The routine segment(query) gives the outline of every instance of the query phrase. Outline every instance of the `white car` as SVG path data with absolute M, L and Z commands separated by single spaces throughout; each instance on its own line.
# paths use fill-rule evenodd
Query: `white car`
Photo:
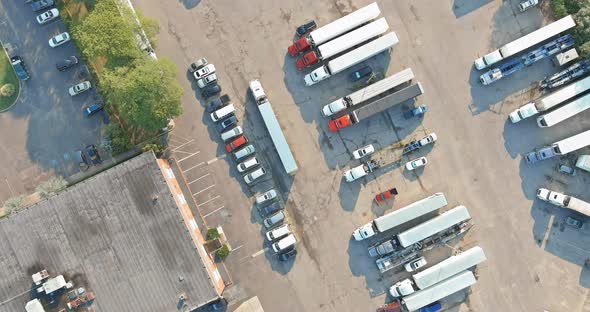
M 237 170 L 241 173 L 253 168 L 259 165 L 259 162 L 255 156 L 244 161 L 237 165 Z
M 71 40 L 70 36 L 67 32 L 63 32 L 63 33 L 57 35 L 53 37 L 49 40 L 49 43 L 50 47 L 54 48 L 59 46 Z
M 375 152 L 375 150 L 372 144 L 370 144 L 356 150 L 352 153 L 355 160 L 356 159 L 360 159 Z
M 220 136 L 223 141 L 228 141 L 228 140 L 237 136 L 244 133 L 241 127 L 242 126 L 237 126 L 233 128 L 222 133 L 221 134 Z
M 261 167 L 248 174 L 244 176 L 244 180 L 247 184 L 251 184 L 256 180 L 260 178 L 266 174 L 266 170 L 265 169 Z
M 406 271 L 408 272 L 412 272 L 426 265 L 428 263 L 427 262 L 424 257 L 420 257 L 420 258 L 413 260 L 408 263 L 404 266 Z
M 256 197 L 256 203 L 257 205 L 261 205 L 267 202 L 276 198 L 277 197 L 277 193 L 276 190 L 272 189 L 269 190 L 261 194 Z
M 90 89 L 91 87 L 91 83 L 88 81 L 84 81 L 84 82 L 77 84 L 69 88 L 69 94 L 72 96 L 74 96 L 86 91 Z
M 58 17 L 59 16 L 59 12 L 58 9 L 54 8 L 53 8 L 37 16 L 36 19 L 39 24 L 44 24 Z
M 405 166 L 407 170 L 411 171 L 424 166 L 427 164 L 427 160 L 426 157 L 421 157 L 408 162 L 407 162 Z
M 197 84 L 199 88 L 203 88 L 210 84 L 215 82 L 217 79 L 216 74 L 211 74 L 197 81 Z
M 213 64 L 209 64 L 205 66 L 200 68 L 193 73 L 194 77 L 194 78 L 198 80 L 214 73 L 215 73 L 216 70 Z
M 427 136 L 419 140 L 419 143 L 421 147 L 425 146 L 426 145 L 434 143 L 437 139 L 437 137 L 435 133 L 431 133 Z
M 519 6 L 520 12 L 523 12 L 534 6 L 538 5 L 539 1 L 540 0 L 528 0 L 520 3 Z

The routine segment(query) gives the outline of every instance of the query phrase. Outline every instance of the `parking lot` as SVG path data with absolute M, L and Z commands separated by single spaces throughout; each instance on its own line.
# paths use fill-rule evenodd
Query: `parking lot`
M 136 0 L 134 5 L 161 23 L 157 55 L 172 59 L 180 68 L 179 80 L 186 92 L 183 98 L 184 113 L 177 121 L 171 136 L 171 148 L 184 173 L 203 216 L 209 226 L 222 225 L 233 250 L 226 261 L 233 283 L 224 293 L 232 306 L 256 294 L 267 311 L 368 311 L 388 301 L 386 290 L 392 283 L 408 275 L 401 272 L 381 276 L 367 253 L 367 243 L 350 241 L 350 232 L 371 219 L 437 192 L 445 192 L 451 208 L 461 204 L 467 206 L 476 226 L 460 241 L 425 254 L 431 264 L 455 252 L 479 244 L 489 259 L 477 268 L 478 282 L 470 290 L 467 301 L 463 292 L 444 302 L 449 311 L 589 311 L 590 305 L 587 298 L 590 276 L 582 263 L 589 257 L 587 224 L 579 231 L 562 224 L 569 212 L 534 199 L 537 187 L 553 188 L 588 200 L 588 175 L 585 171 L 570 179 L 554 170 L 560 158 L 528 166 L 519 155 L 589 128 L 588 111 L 551 129 L 539 129 L 531 119 L 513 125 L 506 119 L 509 112 L 536 97 L 535 82 L 558 70 L 547 59 L 491 86 L 482 87 L 472 63 L 475 58 L 541 26 L 545 22 L 538 7 L 518 15 L 515 1 L 443 0 L 377 1 L 389 24 L 400 40 L 389 55 L 381 55 L 366 62 L 387 76 L 410 66 L 426 91 L 415 104 L 426 104 L 429 110 L 423 119 L 405 120 L 401 114 L 413 104 L 408 102 L 343 131 L 330 133 L 320 107 L 359 88 L 346 79 L 350 70 L 309 88 L 285 48 L 292 42 L 296 26 L 314 18 L 321 26 L 371 1 L 338 1 L 329 3 L 313 1 L 182 1 L 170 3 Z M 273 178 L 251 188 L 246 186 L 220 140 L 187 67 L 193 60 L 205 56 L 216 66 L 222 92 L 230 94 L 242 126 Z M 271 185 L 279 189 L 297 236 L 299 253 L 294 262 L 281 263 L 264 242 L 260 216 L 252 209 L 253 195 Z M 250 79 L 260 79 L 300 167 L 294 177 L 285 175 L 247 86 Z M 370 142 L 387 155 L 394 155 L 391 164 L 357 182 L 345 183 L 341 173 L 357 164 L 350 152 Z M 408 157 L 397 158 L 396 142 L 419 138 L 436 131 L 438 143 L 411 156 L 428 156 L 428 166 L 411 174 L 402 168 Z M 373 195 L 395 186 L 400 194 L 392 201 L 376 205 Z
M 0 171 L 6 187 L 1 188 L 0 197 L 3 201 L 12 196 L 33 191 L 38 184 L 52 175 L 68 176 L 78 171 L 78 164 L 72 158 L 75 152 L 82 149 L 89 144 L 99 144 L 101 139 L 100 131 L 104 116 L 83 117 L 82 108 L 99 99 L 94 89 L 74 97 L 68 94 L 69 87 L 84 80 L 84 65 L 80 63 L 64 72 L 59 72 L 56 68 L 56 62 L 72 55 L 79 55 L 74 45 L 70 42 L 52 49 L 47 43 L 51 37 L 65 31 L 65 27 L 59 18 L 44 25 L 39 25 L 34 17 L 44 11 L 32 12 L 30 5 L 23 2 L 17 3 L 1 2 L 0 7 L 0 40 L 10 55 L 20 55 L 26 64 L 31 78 L 27 81 L 21 81 L 20 94 L 15 105 L 7 112 L 0 114 L 0 124 L 3 130 L 0 136 L 2 165 Z

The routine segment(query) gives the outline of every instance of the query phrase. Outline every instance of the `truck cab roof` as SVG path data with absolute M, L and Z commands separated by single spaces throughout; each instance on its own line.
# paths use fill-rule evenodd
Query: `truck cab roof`
M 526 104 L 515 110 L 509 114 L 509 117 L 512 123 L 515 123 L 532 116 L 538 113 L 538 111 L 535 105 L 536 104 L 532 102 L 527 104 Z
M 346 171 L 344 174 L 344 176 L 347 182 L 351 182 L 362 177 L 367 175 L 367 173 L 364 167 L 366 165 L 360 165 L 358 166 Z
M 249 82 L 249 87 L 252 93 L 254 98 L 258 103 L 262 102 L 266 99 L 266 95 L 259 80 L 253 80 Z
M 369 223 L 353 231 L 352 235 L 353 237 L 356 241 L 360 241 L 364 239 L 372 236 L 376 234 L 373 228 L 372 223 Z

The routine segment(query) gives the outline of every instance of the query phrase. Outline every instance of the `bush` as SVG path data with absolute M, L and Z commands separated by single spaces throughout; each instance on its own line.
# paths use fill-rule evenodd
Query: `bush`
M 228 256 L 230 251 L 229 252 L 229 248 L 225 243 L 221 248 L 216 251 L 216 255 L 221 259 L 223 259 Z
M 133 145 L 130 138 L 128 133 L 123 130 L 119 125 L 115 123 L 110 123 L 106 128 L 105 136 L 106 134 L 107 138 L 105 141 L 105 145 L 108 145 L 108 149 L 112 151 L 113 155 L 117 155 L 131 149 Z
M 568 14 L 576 14 L 581 8 L 581 6 L 578 0 L 564 0 L 564 6 Z
M 66 188 L 67 184 L 67 182 L 62 177 L 58 176 L 59 177 L 53 177 L 47 181 L 46 181 L 42 183 L 36 188 L 36 192 L 38 193 L 41 198 L 47 198 L 53 195 Z
M 4 84 L 0 89 L 0 95 L 3 96 L 8 97 L 12 96 L 15 92 L 16 91 L 16 87 L 12 84 Z
M 583 58 L 585 58 L 590 57 L 590 41 L 588 42 L 586 42 L 579 46 L 580 57 Z
M 207 232 L 207 240 L 211 240 L 216 239 L 220 237 L 218 230 L 215 228 L 209 228 Z
M 20 195 L 18 196 L 12 197 L 7 200 L 4 204 L 4 206 L 5 214 L 8 215 L 14 210 L 22 207 L 24 200 L 25 196 L 24 195 Z
M 550 2 L 550 6 L 556 19 L 559 19 L 568 15 L 564 2 L 564 0 L 553 0 Z
M 142 149 L 143 152 L 150 151 L 150 150 L 154 152 L 157 156 L 160 156 L 165 149 L 164 147 L 158 144 L 154 143 L 149 143 L 145 145 L 144 145 Z

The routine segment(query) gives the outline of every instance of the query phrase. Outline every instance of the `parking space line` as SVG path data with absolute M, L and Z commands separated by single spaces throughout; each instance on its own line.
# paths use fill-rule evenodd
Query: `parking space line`
M 222 196 L 218 195 L 204 202 L 197 205 L 197 207 L 202 206 Z M 219 208 L 214 211 L 212 212 L 214 212 L 222 208 L 224 207 L 222 207 L 220 208 Z M 205 217 L 208 215 L 203 216 Z
M 178 159 L 178 163 L 182 162 L 182 161 L 187 159 L 199 153 L 199 151 L 198 151 L 194 153 L 193 153 L 190 155 L 183 158 L 179 160 Z
M 210 173 L 208 173 L 188 183 L 188 185 L 189 185 L 200 180 L 201 179 L 206 177 L 210 175 Z
M 181 153 L 188 154 L 192 154 L 192 152 L 182 151 L 184 150 L 180 150 L 173 152 L 176 154 Z
M 185 143 L 184 143 L 177 147 L 172 150 L 173 151 L 175 151 L 180 148 L 194 141 L 194 139 L 191 139 L 191 140 Z
M 243 245 L 240 245 L 234 248 L 232 248 L 232 251 L 235 251 L 243 247 Z
M 216 158 L 212 159 L 208 161 L 207 162 L 208 166 L 209 165 L 214 162 L 218 160 L 223 159 L 228 155 L 226 154 L 224 154 Z
M 190 170 L 196 168 L 205 164 L 206 163 L 202 162 L 198 164 L 187 169 L 182 172 L 185 173 Z
M 269 249 L 267 248 L 265 248 L 251 255 L 252 258 L 256 257 L 264 253 Z
M 210 212 L 203 216 L 203 218 L 207 217 L 212 214 L 226 207 L 222 206 Z M 215 198 L 214 198 L 212 199 L 217 199 Z M 218 195 L 217 197 L 219 197 Z
M 212 185 L 207 187 L 206 188 L 199 191 L 191 195 L 195 196 L 215 186 L 215 184 Z

